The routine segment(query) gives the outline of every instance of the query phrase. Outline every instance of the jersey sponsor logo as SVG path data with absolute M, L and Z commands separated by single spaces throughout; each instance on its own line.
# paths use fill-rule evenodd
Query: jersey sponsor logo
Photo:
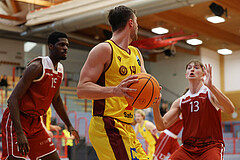
M 52 73 L 46 73 L 46 75 L 50 76 L 54 76 L 53 75 Z
M 121 62 L 121 57 L 119 56 L 117 57 L 120 62 Z
M 131 113 L 128 114 L 127 112 L 124 112 L 124 117 L 127 118 L 133 118 L 133 114 Z
M 200 97 L 198 98 L 205 99 L 208 97 L 206 96 L 202 97 Z
M 124 66 L 120 66 L 119 71 L 120 74 L 122 75 L 126 75 L 128 72 L 127 68 Z
M 41 144 L 39 145 L 43 145 L 51 142 L 51 138 L 49 138 L 45 140 L 39 143 Z
M 136 54 L 136 58 L 139 66 L 141 66 L 141 62 L 138 56 Z
M 187 99 L 189 100 L 182 101 L 183 104 L 191 101 L 191 99 Z

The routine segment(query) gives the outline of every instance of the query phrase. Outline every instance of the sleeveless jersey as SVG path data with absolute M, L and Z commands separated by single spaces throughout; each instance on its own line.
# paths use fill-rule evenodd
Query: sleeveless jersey
M 181 97 L 180 104 L 183 120 L 183 126 L 184 128 L 182 138 L 184 146 L 185 145 L 193 147 L 203 147 L 211 144 L 218 143 L 224 143 L 223 140 L 221 124 L 221 111 L 217 106 L 212 100 L 210 93 L 210 91 L 204 84 L 199 91 L 198 93 L 192 94 L 191 95 L 190 89 L 187 93 Z
M 51 57 L 45 56 L 47 57 L 38 57 L 30 62 L 28 65 L 34 61 L 41 59 L 41 61 L 43 68 L 43 72 L 42 76 L 38 79 L 33 81 L 23 97 L 19 105 L 20 111 L 24 113 L 34 117 L 43 115 L 47 111 L 50 106 L 51 103 L 54 96 L 57 91 L 58 90 L 63 78 L 63 67 L 61 63 L 58 63 L 57 71 L 55 70 L 52 62 L 50 58 Z
M 147 120 L 144 120 L 144 122 L 142 126 L 139 124 L 138 126 L 138 130 L 142 137 L 146 140 L 149 145 L 155 145 L 158 138 L 157 135 L 153 135 L 146 127 L 146 123 L 150 121 Z
M 112 56 L 111 63 L 108 69 L 104 72 L 101 75 L 97 82 L 98 85 L 103 86 L 116 86 L 124 79 L 131 75 L 142 72 L 141 71 L 141 67 L 140 56 L 139 52 L 135 47 L 131 46 L 128 47 L 129 51 L 129 52 L 121 48 L 111 40 L 107 40 L 106 42 L 109 43 L 112 49 Z M 110 97 L 112 98 L 108 98 L 100 100 L 93 100 L 93 116 L 108 116 L 119 120 L 123 122 L 129 123 L 133 122 L 134 116 L 134 109 L 130 106 L 128 106 L 128 104 L 125 98 L 126 97 Z
M 182 119 L 180 118 L 178 118 L 178 120 L 168 128 L 169 131 L 176 135 L 178 135 L 182 129 L 183 127 Z

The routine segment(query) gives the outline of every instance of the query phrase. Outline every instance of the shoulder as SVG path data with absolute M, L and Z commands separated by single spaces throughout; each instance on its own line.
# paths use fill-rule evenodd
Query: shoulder
M 90 53 L 92 52 L 96 53 L 94 52 L 103 52 L 103 53 L 107 52 L 111 52 L 112 48 L 110 44 L 111 43 L 105 42 L 103 42 L 97 45 L 91 49 Z
M 42 70 L 42 59 L 36 59 L 32 61 L 27 65 L 26 70 L 34 70 L 39 71 L 37 70 Z
M 112 49 L 110 44 L 106 42 L 103 42 L 99 44 L 92 48 L 90 52 L 89 51 L 88 59 L 96 63 L 105 63 L 111 59 L 112 55 Z
M 175 107 L 177 108 L 178 107 L 180 107 L 182 99 L 183 96 L 177 99 L 172 103 L 172 107 L 176 108 Z

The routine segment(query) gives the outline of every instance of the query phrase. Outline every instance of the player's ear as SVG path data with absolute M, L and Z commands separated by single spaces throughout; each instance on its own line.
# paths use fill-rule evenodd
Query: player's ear
M 129 24 L 132 28 L 133 26 L 133 19 L 130 18 L 129 20 Z
M 48 46 L 48 47 L 50 51 L 53 47 L 53 44 L 49 43 Z

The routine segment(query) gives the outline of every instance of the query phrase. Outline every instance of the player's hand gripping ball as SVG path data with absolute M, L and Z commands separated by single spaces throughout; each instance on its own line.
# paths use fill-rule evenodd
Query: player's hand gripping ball
M 139 73 L 135 75 L 137 75 L 139 80 L 137 83 L 134 83 L 129 86 L 129 88 L 136 89 L 138 90 L 135 92 L 129 92 L 128 94 L 134 98 L 132 99 L 125 97 L 129 105 L 130 105 L 135 108 L 140 109 L 145 109 L 150 107 L 157 102 L 158 99 L 160 95 L 160 87 L 158 82 L 152 75 L 145 73 Z

